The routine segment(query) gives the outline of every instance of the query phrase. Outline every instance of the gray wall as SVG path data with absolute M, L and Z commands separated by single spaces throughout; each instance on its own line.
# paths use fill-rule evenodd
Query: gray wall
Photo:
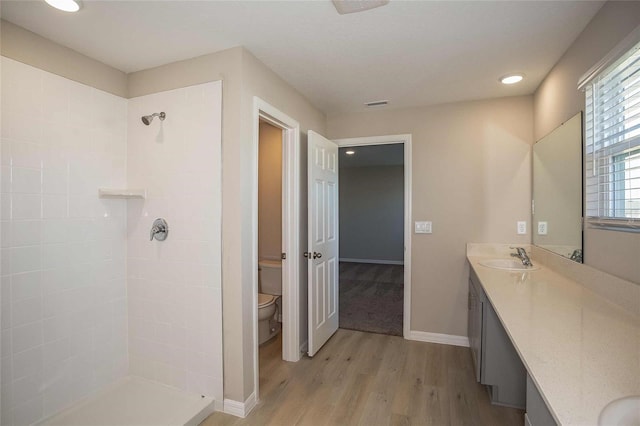
M 340 259 L 354 259 L 388 261 L 403 261 L 404 257 L 403 225 L 404 219 L 404 166 L 372 166 L 363 167 L 340 168 L 340 193 L 339 197 L 340 209 Z

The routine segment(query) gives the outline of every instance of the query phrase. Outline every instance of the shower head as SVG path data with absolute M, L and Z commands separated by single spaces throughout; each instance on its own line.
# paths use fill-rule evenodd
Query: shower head
M 150 115 L 144 116 L 141 119 L 142 121 L 145 125 L 149 125 L 152 121 L 154 117 L 158 116 L 161 121 L 163 121 L 166 117 L 166 116 L 165 112 L 162 112 L 158 113 L 154 113 Z

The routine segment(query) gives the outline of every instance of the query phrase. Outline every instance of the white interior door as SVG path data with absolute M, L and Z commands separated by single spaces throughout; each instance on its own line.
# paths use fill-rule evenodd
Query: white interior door
M 309 131 L 308 138 L 308 234 L 309 250 L 307 254 L 309 264 L 308 273 L 308 310 L 309 318 L 308 355 L 313 356 L 338 329 L 338 240 L 338 145 L 313 131 Z

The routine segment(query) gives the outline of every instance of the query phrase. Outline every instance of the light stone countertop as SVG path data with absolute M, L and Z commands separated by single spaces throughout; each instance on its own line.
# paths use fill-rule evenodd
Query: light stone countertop
M 478 264 L 482 259 L 508 257 L 497 252 L 482 256 L 476 251 L 469 251 L 467 257 L 521 359 L 556 420 L 560 425 L 597 425 L 599 413 L 612 400 L 631 395 L 640 395 L 640 317 L 623 309 L 578 283 L 555 272 L 538 262 L 539 270 L 528 272 L 513 272 L 489 268 Z

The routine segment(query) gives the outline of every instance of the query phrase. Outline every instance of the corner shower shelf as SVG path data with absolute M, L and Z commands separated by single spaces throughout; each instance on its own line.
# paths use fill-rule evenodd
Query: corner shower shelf
M 98 191 L 99 198 L 110 198 L 133 199 L 146 199 L 146 189 L 119 189 L 103 188 L 99 188 Z

